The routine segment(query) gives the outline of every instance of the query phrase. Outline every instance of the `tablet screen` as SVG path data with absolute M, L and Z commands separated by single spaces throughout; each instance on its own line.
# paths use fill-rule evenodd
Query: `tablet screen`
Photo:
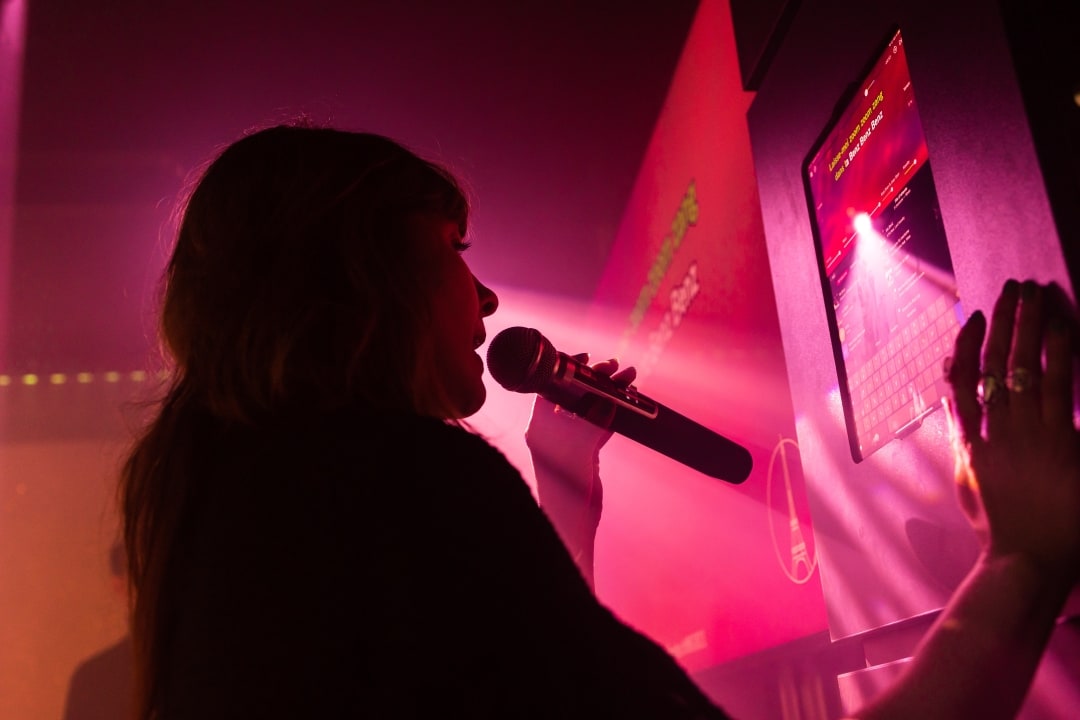
M 802 166 L 851 451 L 858 463 L 885 444 L 914 430 L 949 391 L 942 371 L 962 319 L 952 263 L 943 226 L 927 145 L 919 115 L 901 34 L 896 29 L 856 85 L 851 86 Z

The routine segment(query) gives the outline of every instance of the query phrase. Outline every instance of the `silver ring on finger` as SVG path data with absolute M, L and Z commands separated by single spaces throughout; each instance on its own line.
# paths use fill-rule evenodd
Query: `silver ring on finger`
M 1007 388 L 999 373 L 985 372 L 981 376 L 978 385 L 978 395 L 980 404 L 987 409 L 1002 401 L 1007 401 Z

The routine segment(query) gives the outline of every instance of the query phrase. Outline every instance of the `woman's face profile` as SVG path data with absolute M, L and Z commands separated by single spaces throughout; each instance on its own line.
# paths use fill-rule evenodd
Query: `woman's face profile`
M 425 279 L 430 283 L 429 294 L 433 354 L 435 366 L 434 374 L 456 411 L 455 417 L 466 417 L 478 411 L 487 397 L 483 379 L 484 363 L 477 351 L 486 338 L 486 332 L 483 319 L 494 312 L 498 304 L 497 295 L 474 277 L 462 254 L 469 246 L 462 237 L 458 222 L 437 216 L 422 216 L 413 221 L 425 267 Z

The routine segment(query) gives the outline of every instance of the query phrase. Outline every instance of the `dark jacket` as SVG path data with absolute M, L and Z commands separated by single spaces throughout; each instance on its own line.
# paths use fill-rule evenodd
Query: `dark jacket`
M 595 599 L 517 470 L 483 438 L 431 419 L 345 413 L 253 429 L 208 432 L 198 449 L 198 473 L 165 589 L 180 601 L 170 625 L 163 720 L 230 718 L 434 718 L 721 717 L 664 650 L 618 621 Z

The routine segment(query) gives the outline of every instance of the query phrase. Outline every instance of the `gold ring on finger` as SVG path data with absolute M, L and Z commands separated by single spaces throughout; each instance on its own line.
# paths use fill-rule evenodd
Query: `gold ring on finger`
M 1016 367 L 1008 375 L 1006 379 L 1006 383 L 1010 391 L 1017 393 L 1022 393 L 1034 387 L 1036 378 L 1032 372 L 1025 368 L 1021 367 Z

